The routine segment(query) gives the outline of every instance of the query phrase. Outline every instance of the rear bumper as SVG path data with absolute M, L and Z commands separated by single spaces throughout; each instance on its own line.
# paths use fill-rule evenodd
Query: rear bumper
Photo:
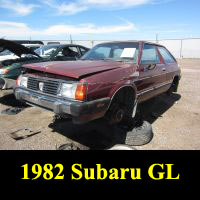
M 15 87 L 16 85 L 16 80 L 7 78 L 1 78 L 0 76 L 0 89 L 4 90 L 5 89 L 11 89 Z
M 68 115 L 66 116 L 71 116 L 74 122 L 80 124 L 88 122 L 95 119 L 100 118 L 104 116 L 109 106 L 110 102 L 110 98 L 105 98 L 93 101 L 87 102 L 81 102 L 68 100 L 42 94 L 35 92 L 22 88 L 14 88 L 14 93 L 17 99 L 21 101 L 23 101 L 30 105 L 43 108 L 44 109 L 54 112 L 55 114 L 63 116 Z

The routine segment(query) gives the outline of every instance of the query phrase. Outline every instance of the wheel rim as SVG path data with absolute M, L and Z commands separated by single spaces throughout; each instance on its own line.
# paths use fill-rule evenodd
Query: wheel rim
M 120 109 L 116 112 L 116 114 L 115 118 L 117 123 L 121 122 L 124 117 L 124 110 Z

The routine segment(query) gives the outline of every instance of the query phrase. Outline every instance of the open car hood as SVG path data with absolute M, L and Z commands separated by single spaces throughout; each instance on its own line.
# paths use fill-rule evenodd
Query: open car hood
M 10 51 L 19 57 L 21 57 L 22 54 L 31 54 L 36 56 L 40 58 L 40 56 L 36 53 L 30 49 L 22 45 L 8 40 L 0 39 L 0 49 L 3 48 L 4 50 L 8 50 Z

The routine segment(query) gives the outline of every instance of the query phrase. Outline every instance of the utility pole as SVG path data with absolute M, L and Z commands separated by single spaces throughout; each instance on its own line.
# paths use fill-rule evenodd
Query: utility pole
M 156 43 L 158 44 L 159 43 L 158 38 L 158 34 L 156 34 Z
M 70 40 L 71 44 L 73 44 L 72 37 L 70 33 Z
M 183 39 L 181 39 L 181 43 L 180 52 L 180 57 L 182 60 L 183 56 L 182 54 L 183 46 Z

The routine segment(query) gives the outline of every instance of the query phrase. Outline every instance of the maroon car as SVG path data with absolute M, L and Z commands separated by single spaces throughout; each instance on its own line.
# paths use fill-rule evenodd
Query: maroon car
M 97 45 L 83 56 L 81 60 L 65 62 L 66 61 L 29 64 L 24 66 L 24 73 L 17 79 L 17 86 L 14 91 L 17 99 L 25 102 L 28 104 L 46 109 L 51 111 L 62 117 L 71 117 L 74 123 L 85 123 L 98 118 L 106 117 L 112 123 L 117 123 L 135 116 L 135 112 L 138 104 L 164 92 L 176 92 L 181 75 L 181 72 L 176 60 L 168 50 L 164 46 L 147 42 L 139 41 L 130 41 L 125 42 L 111 42 Z

